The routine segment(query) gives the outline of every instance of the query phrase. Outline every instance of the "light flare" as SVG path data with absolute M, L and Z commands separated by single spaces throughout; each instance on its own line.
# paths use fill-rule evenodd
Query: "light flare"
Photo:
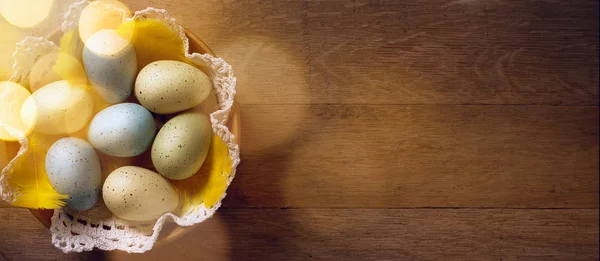
M 35 113 L 33 117 L 29 115 L 27 116 L 31 119 L 27 122 L 23 122 L 21 118 L 21 107 L 31 95 L 29 91 L 19 84 L 12 82 L 0 82 L 0 140 L 11 141 L 16 141 L 30 133 L 35 125 Z
M 53 6 L 53 0 L 0 0 L 0 14 L 12 25 L 22 28 L 30 28 L 39 24 L 47 18 Z
M 132 16 L 131 12 L 125 4 L 115 0 L 99 0 L 91 3 L 82 10 L 79 21 L 79 35 L 83 43 L 87 43 L 87 40 L 99 31 L 107 29 L 116 29 L 128 18 Z

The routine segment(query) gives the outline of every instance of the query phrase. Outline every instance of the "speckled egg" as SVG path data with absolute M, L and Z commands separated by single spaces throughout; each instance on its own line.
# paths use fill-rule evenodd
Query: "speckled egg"
M 115 31 L 110 29 L 106 29 L 95 33 L 86 42 L 82 56 L 84 68 L 89 81 L 95 92 L 103 98 L 107 102 L 111 104 L 122 102 L 128 98 L 132 91 L 137 69 L 137 60 L 135 50 L 129 40 L 123 38 Z
M 195 174 L 202 166 L 206 158 L 210 146 L 212 134 L 212 129 L 209 117 L 205 114 L 198 112 L 187 112 L 176 116 L 168 121 L 160 130 L 156 137 L 152 146 L 151 156 L 153 164 L 159 173 L 165 177 L 171 179 L 180 180 L 188 178 Z
M 93 118 L 88 131 L 88 139 L 92 146 L 101 152 L 112 156 L 123 157 L 130 157 L 139 155 L 151 147 L 156 131 L 156 126 L 151 113 L 143 107 L 134 103 L 124 103 L 113 105 L 101 111 Z
M 81 130 L 89 121 L 93 112 L 93 102 L 91 96 L 87 90 L 90 87 L 83 85 L 73 85 L 68 80 L 63 80 L 46 85 L 35 92 L 25 101 L 21 108 L 20 115 L 23 122 L 25 125 L 35 124 L 34 130 L 41 133 L 54 135 L 72 133 Z
M 169 183 L 166 179 L 154 172 L 140 167 L 132 166 L 126 166 L 117 169 L 110 174 L 105 181 L 102 192 L 104 201 L 109 210 L 115 215 L 126 220 L 137 221 L 147 221 L 156 219 L 163 214 L 174 211 L 177 207 L 179 203 L 179 198 L 174 186 Z
M 81 139 L 69 137 L 58 140 L 51 146 L 46 155 L 45 164 L 46 171 L 51 183 L 58 193 L 70 196 L 66 201 L 68 207 L 78 210 L 86 210 L 94 206 L 100 194 L 101 182 L 101 168 L 99 160 L 95 151 L 90 144 Z
M 144 67 L 139 73 L 136 80 L 134 93 L 140 103 L 150 111 L 161 114 L 168 114 L 183 111 L 191 108 L 203 102 L 208 96 L 212 88 L 211 82 L 208 76 L 199 69 L 184 62 L 164 60 L 151 63 Z

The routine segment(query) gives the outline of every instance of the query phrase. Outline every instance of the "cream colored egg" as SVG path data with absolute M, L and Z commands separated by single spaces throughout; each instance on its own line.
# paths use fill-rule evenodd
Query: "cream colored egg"
M 55 52 L 42 56 L 34 65 L 31 70 L 29 78 L 30 85 L 30 89 L 33 93 L 40 88 L 50 83 L 62 80 L 70 80 L 75 81 L 78 83 L 85 84 L 87 80 L 82 64 L 77 59 L 66 53 Z
M 91 97 L 87 90 L 88 87 L 84 85 L 72 85 L 69 81 L 63 80 L 46 85 L 35 92 L 26 100 L 21 109 L 21 118 L 25 125 L 31 124 L 35 124 L 34 131 L 46 134 L 64 134 L 76 132 L 82 129 L 88 122 L 92 116 L 93 104 Z
M 101 0 L 90 3 L 82 11 L 79 20 L 79 35 L 85 44 L 90 36 L 97 32 L 104 29 L 117 29 L 118 26 L 123 23 L 124 19 L 131 17 L 131 12 L 125 4 L 115 0 Z
M 179 203 L 179 198 L 174 186 L 161 176 L 154 172 L 140 167 L 132 166 L 126 166 L 117 169 L 108 176 L 104 183 L 102 192 L 104 201 L 109 210 L 115 215 L 126 220 L 137 221 L 147 221 L 156 219 L 166 213 L 173 212 L 177 207 Z
M 0 140 L 11 141 L 17 141 L 19 137 L 22 137 L 28 134 L 33 128 L 33 122 L 23 123 L 20 116 L 20 111 L 23 104 L 30 95 L 29 91 L 17 83 L 11 82 L 0 82 Z
M 151 156 L 153 164 L 159 173 L 169 179 L 180 180 L 188 178 L 195 174 L 201 167 L 206 159 L 212 138 L 212 129 L 209 117 L 205 114 L 198 112 L 187 112 L 178 115 L 168 121 L 160 130 L 156 136 L 152 146 Z
M 135 95 L 141 104 L 149 110 L 156 113 L 163 114 L 168 114 L 183 111 L 194 107 L 200 104 L 207 98 L 211 91 L 212 85 L 209 77 L 199 69 L 191 65 L 177 61 L 164 60 L 151 63 L 144 67 L 138 74 L 135 84 Z

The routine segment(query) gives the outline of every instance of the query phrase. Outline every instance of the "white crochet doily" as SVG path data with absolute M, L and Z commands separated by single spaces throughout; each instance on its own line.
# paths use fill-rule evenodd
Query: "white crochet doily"
M 194 206 L 180 216 L 170 213 L 164 214 L 155 222 L 133 222 L 120 219 L 116 217 L 102 204 L 98 204 L 92 209 L 80 212 L 65 208 L 55 209 L 50 229 L 52 235 L 52 243 L 64 252 L 76 252 L 89 251 L 95 248 L 106 250 L 121 250 L 133 253 L 139 253 L 151 250 L 165 222 L 173 221 L 180 226 L 189 226 L 199 223 L 212 216 L 222 203 L 225 193 L 215 206 L 208 208 L 203 204 Z M 124 19 L 142 19 L 146 18 L 157 19 L 170 26 L 183 39 L 187 57 L 196 63 L 210 69 L 209 75 L 218 98 L 219 109 L 210 115 L 213 130 L 228 146 L 232 164 L 230 176 L 226 177 L 228 187 L 234 177 L 236 168 L 240 161 L 238 145 L 234 142 L 234 136 L 225 125 L 227 121 L 234 101 L 236 82 L 231 66 L 222 59 L 214 57 L 208 54 L 189 53 L 189 42 L 182 27 L 162 9 L 149 8 L 135 12 L 133 17 Z M 28 82 L 29 74 L 36 60 L 46 54 L 58 51 L 59 47 L 54 43 L 40 37 L 26 37 L 22 42 L 18 43 L 14 55 L 14 73 L 10 80 L 20 83 Z M 0 175 L 0 195 L 5 201 L 10 202 L 14 201 L 17 191 L 3 182 L 4 178 L 13 174 L 9 171 L 12 163 L 28 149 L 28 140 L 23 138 L 20 142 L 22 147 L 15 158 L 5 167 Z M 76 28 L 80 13 L 87 4 L 100 4 L 86 0 L 72 4 L 64 17 L 61 31 L 66 32 Z

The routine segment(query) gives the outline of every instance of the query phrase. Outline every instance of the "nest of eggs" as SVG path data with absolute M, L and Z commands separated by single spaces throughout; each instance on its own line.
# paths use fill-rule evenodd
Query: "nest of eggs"
M 11 82 L 0 84 L 0 93 L 20 94 L 4 109 L 11 114 L 11 128 L 0 128 L 0 138 L 18 140 L 22 147 L 17 155 L 2 172 L 0 179 L 0 195 L 13 205 L 31 208 L 55 208 L 51 226 L 53 244 L 65 252 L 90 250 L 95 247 L 106 250 L 120 249 L 130 252 L 143 252 L 151 249 L 164 223 L 170 219 L 181 226 L 193 225 L 211 216 L 219 206 L 232 179 L 239 161 L 239 149 L 232 134 L 226 125 L 235 95 L 235 81 L 230 66 L 223 60 L 207 54 L 189 53 L 189 43 L 183 29 L 163 10 L 151 8 L 131 14 L 125 6 L 115 1 L 82 1 L 72 5 L 65 17 L 59 46 L 42 38 L 27 38 L 17 46 L 14 77 Z M 49 183 L 48 187 L 29 188 L 27 184 L 33 181 L 39 184 Z M 0 126 L 9 126 L 7 117 L 1 117 Z

